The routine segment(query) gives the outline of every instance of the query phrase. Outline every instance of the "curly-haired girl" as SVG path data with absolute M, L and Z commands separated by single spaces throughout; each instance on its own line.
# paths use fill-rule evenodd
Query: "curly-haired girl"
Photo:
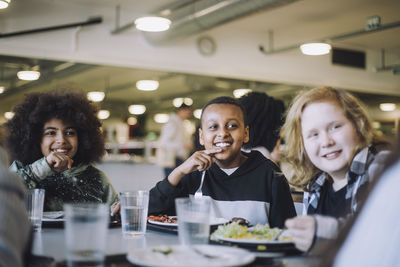
M 26 95 L 25 100 L 14 108 L 15 115 L 6 125 L 8 132 L 6 144 L 13 162 L 10 169 L 20 175 L 24 180 L 28 188 L 42 188 L 46 190 L 44 211 L 54 211 L 63 210 L 63 202 L 101 202 L 111 204 L 118 200 L 116 192 L 103 172 L 93 167 L 92 163 L 100 160 L 104 153 L 104 140 L 100 128 L 101 124 L 96 116 L 97 108 L 88 101 L 84 94 L 67 92 L 53 92 L 49 93 L 33 93 Z

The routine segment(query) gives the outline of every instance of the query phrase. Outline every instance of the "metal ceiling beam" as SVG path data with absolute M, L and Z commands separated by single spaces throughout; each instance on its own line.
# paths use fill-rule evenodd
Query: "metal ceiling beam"
M 370 28 L 362 29 L 355 31 L 341 34 L 323 38 L 313 41 L 320 42 L 324 42 L 329 43 L 332 41 L 348 38 L 357 36 L 370 33 L 381 31 L 393 28 L 398 27 L 400 26 L 400 21 L 395 21 L 397 22 L 387 23 L 389 24 L 375 26 Z M 288 46 L 277 49 L 265 49 L 263 45 L 259 45 L 259 49 L 263 54 L 270 55 L 278 53 L 284 52 L 295 49 L 299 49 L 302 44 L 307 43 L 305 42 L 297 44 Z
M 164 17 L 171 20 L 171 25 L 168 31 L 153 33 L 144 33 L 147 40 L 154 44 L 162 44 L 167 43 L 173 40 L 180 39 L 212 28 L 234 20 L 253 13 L 270 8 L 293 2 L 299 0 L 198 0 L 194 1 L 190 0 L 181 0 L 154 12 L 154 15 Z M 113 35 L 119 33 L 135 25 L 133 21 L 112 31 Z
M 102 22 L 102 17 L 91 17 L 86 20 L 86 21 L 74 23 L 60 25 L 54 26 L 46 27 L 35 29 L 19 31 L 15 32 L 5 33 L 0 34 L 0 38 L 4 38 L 22 35 L 38 33 L 57 30 L 72 28 L 91 25 L 96 24 L 98 24 Z

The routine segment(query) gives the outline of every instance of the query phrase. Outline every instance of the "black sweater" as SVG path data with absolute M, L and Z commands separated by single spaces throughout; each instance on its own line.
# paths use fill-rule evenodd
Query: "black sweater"
M 224 213 L 226 219 L 230 219 L 233 217 L 239 217 L 244 212 L 263 220 L 247 218 L 252 224 L 267 222 L 267 218 L 270 226 L 282 228 L 286 219 L 296 215 L 288 184 L 284 176 L 280 175 L 280 170 L 273 162 L 263 156 L 258 151 L 254 151 L 248 154 L 244 154 L 249 157 L 236 171 L 229 176 L 214 163 L 206 173 L 202 189 L 203 195 L 210 196 L 214 202 L 212 206 L 217 205 L 218 209 Z M 175 206 L 174 199 L 180 197 L 187 197 L 195 192 L 200 185 L 201 176 L 201 172 L 195 171 L 185 175 L 176 187 L 172 186 L 166 178 L 157 183 L 155 187 L 151 189 L 150 193 L 149 214 L 162 214 L 175 215 Z

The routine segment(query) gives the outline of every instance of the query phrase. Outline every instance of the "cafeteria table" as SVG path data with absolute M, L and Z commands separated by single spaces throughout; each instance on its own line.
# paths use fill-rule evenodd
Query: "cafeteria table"
M 174 234 L 156 231 L 148 229 L 145 235 L 137 238 L 124 238 L 120 228 L 110 228 L 108 232 L 106 254 L 106 262 L 105 266 L 123 267 L 128 266 L 137 266 L 130 263 L 126 258 L 127 252 L 136 248 L 144 248 L 149 246 L 164 245 L 179 245 L 178 235 Z M 43 228 L 41 232 L 34 233 L 34 237 L 32 249 L 32 253 L 38 262 L 33 266 L 45 266 L 40 261 L 46 261 L 48 266 L 65 266 L 66 252 L 64 233 L 64 229 L 48 228 Z M 298 255 L 292 256 L 278 255 L 275 253 L 257 253 L 256 261 L 247 266 L 253 267 L 268 266 L 291 266 L 302 267 L 315 265 L 316 261 L 315 259 Z

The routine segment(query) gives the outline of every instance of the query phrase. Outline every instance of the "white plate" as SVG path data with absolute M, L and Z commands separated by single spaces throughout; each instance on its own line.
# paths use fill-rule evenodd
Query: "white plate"
M 210 258 L 199 254 L 189 247 L 181 246 L 162 246 L 150 247 L 129 251 L 126 258 L 132 263 L 142 266 L 155 267 L 171 267 L 169 266 L 180 267 L 195 266 L 220 267 L 225 266 L 227 267 L 240 266 L 248 264 L 255 260 L 255 255 L 249 251 L 239 248 L 214 245 L 197 245 L 193 247 L 205 254 L 217 257 Z M 153 249 L 165 249 L 170 247 L 173 251 L 167 255 L 159 252 L 154 252 Z
M 211 218 L 210 221 L 210 225 L 216 225 L 223 224 L 228 222 L 229 221 L 223 218 Z M 149 223 L 157 225 L 168 226 L 178 226 L 178 223 L 173 223 L 161 222 L 153 220 L 148 220 Z M 177 217 L 175 216 L 168 216 L 171 218 Z
M 290 244 L 293 242 L 291 241 L 287 241 L 271 240 L 265 239 L 249 238 L 232 238 L 221 236 L 222 235 L 213 234 L 213 237 L 217 239 L 217 240 L 231 242 L 231 243 L 246 244 Z
M 65 221 L 64 216 L 64 212 L 62 211 L 54 211 L 50 212 L 43 212 L 42 221 L 53 221 L 51 222 L 58 221 Z

